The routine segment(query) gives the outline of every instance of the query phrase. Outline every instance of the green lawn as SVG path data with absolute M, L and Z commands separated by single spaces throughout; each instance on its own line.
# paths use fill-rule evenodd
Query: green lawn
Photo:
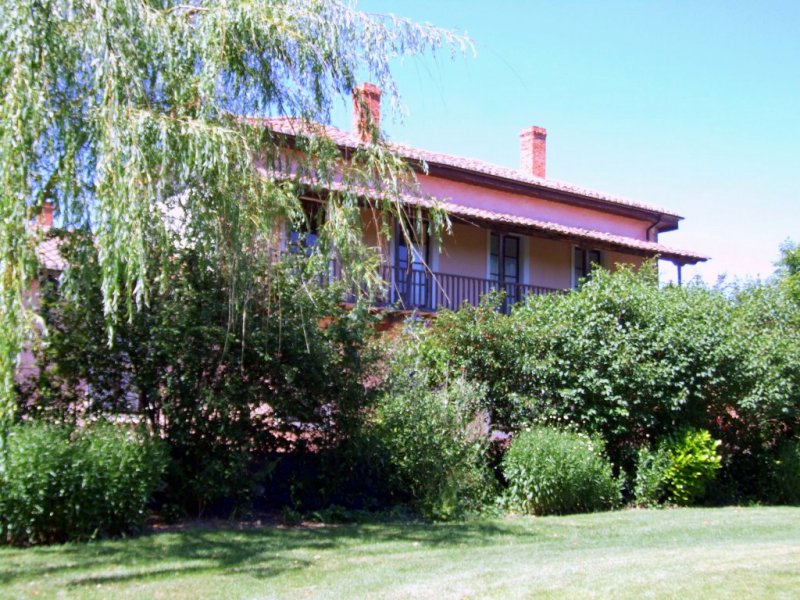
M 800 598 L 800 508 L 726 508 L 620 512 L 566 517 L 496 519 L 455 524 L 372 524 L 290 529 L 268 527 L 246 530 L 198 530 L 156 534 L 128 540 L 28 549 L 0 549 L 0 597 L 166 598 L 171 600 L 209 598 L 461 598 L 593 597 Z

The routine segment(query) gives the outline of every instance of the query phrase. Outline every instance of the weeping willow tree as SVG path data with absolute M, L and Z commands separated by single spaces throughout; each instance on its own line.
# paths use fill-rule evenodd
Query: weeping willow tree
M 287 160 L 285 141 L 251 116 L 294 115 L 307 123 L 328 121 L 336 100 L 349 95 L 360 79 L 372 79 L 396 107 L 398 95 L 389 67 L 394 58 L 446 49 L 455 54 L 469 48 L 468 40 L 440 29 L 388 16 L 368 15 L 339 0 L 192 0 L 187 3 L 157 0 L 0 0 L 0 236 L 0 422 L 13 417 L 13 382 L 16 359 L 32 327 L 26 291 L 37 273 L 36 250 L 40 232 L 30 223 L 46 203 L 52 203 L 63 227 L 89 229 L 99 252 L 104 308 L 110 331 L 119 312 L 133 314 L 168 277 L 170 245 L 191 243 L 206 250 L 210 266 L 223 272 L 229 282 L 231 313 L 242 310 L 247 281 L 259 276 L 260 263 L 252 256 L 279 224 L 303 219 L 298 197 L 300 185 L 326 190 L 328 219 L 322 233 L 323 250 L 338 252 L 349 278 L 364 281 L 373 271 L 362 243 L 360 209 L 366 201 L 384 214 L 407 219 L 401 198 L 415 185 L 412 171 L 377 136 L 357 148 L 346 162 L 334 144 L 305 126 L 293 142 L 300 151 Z

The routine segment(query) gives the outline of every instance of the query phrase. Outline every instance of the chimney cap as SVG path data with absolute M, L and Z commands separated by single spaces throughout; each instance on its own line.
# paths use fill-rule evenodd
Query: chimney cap
M 354 88 L 354 95 L 359 93 L 363 93 L 380 96 L 381 94 L 381 90 L 378 86 L 373 83 L 369 82 L 364 82 Z
M 546 137 L 547 133 L 546 128 L 538 126 L 530 126 L 521 130 L 519 135 L 520 137 L 532 135 L 537 136 Z

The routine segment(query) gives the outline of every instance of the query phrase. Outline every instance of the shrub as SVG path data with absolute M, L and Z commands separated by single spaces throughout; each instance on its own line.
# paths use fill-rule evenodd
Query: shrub
M 599 434 L 607 443 L 607 449 L 615 463 L 630 466 L 645 436 L 660 437 L 679 426 L 706 426 L 709 389 L 728 398 L 741 396 L 740 387 L 746 384 L 736 374 L 746 347 L 730 343 L 733 315 L 730 303 L 723 295 L 698 286 L 660 288 L 655 270 L 646 266 L 638 273 L 624 267 L 614 274 L 600 270 L 578 290 L 564 295 L 534 296 L 506 317 L 485 306 L 438 318 L 425 342 L 425 346 L 444 346 L 447 351 L 436 353 L 425 347 L 423 356 L 446 357 L 444 371 L 463 370 L 468 378 L 487 384 L 494 423 L 511 431 L 530 422 L 569 420 L 590 434 Z
M 707 487 L 714 479 L 721 465 L 721 459 L 717 451 L 721 442 L 713 439 L 707 430 L 696 430 L 686 429 L 670 440 L 668 451 L 669 464 L 665 473 L 665 480 L 671 501 L 681 505 L 690 505 L 701 499 L 704 495 Z
M 800 432 L 800 311 L 782 286 L 771 283 L 727 285 L 710 289 L 698 283 L 662 287 L 651 264 L 636 272 L 626 267 L 611 273 L 599 269 L 580 289 L 561 295 L 531 296 L 506 316 L 497 311 L 489 298 L 482 306 L 442 313 L 415 343 L 420 361 L 429 369 L 431 384 L 440 383 L 457 372 L 486 386 L 493 426 L 510 431 L 530 423 L 573 423 L 582 431 L 602 437 L 612 462 L 632 474 L 638 449 L 649 440 L 658 440 L 683 427 L 706 429 L 721 442 L 725 487 L 739 497 L 760 497 L 768 488 L 773 449 Z
M 540 515 L 588 512 L 611 509 L 620 503 L 621 491 L 621 482 L 613 476 L 611 465 L 600 449 L 600 444 L 584 435 L 543 427 L 520 433 L 514 439 L 502 462 L 503 474 L 508 484 L 504 499 L 509 508 L 522 512 Z
M 647 447 L 643 447 L 638 451 L 636 474 L 634 484 L 635 505 L 647 508 L 661 505 L 666 500 L 666 490 L 665 479 L 666 471 L 669 465 L 669 458 L 666 452 L 653 451 Z
M 800 503 L 800 442 L 796 441 L 791 441 L 783 444 L 779 449 L 774 472 L 775 500 L 782 503 L 791 504 L 796 504 Z
M 298 511 L 290 507 L 285 506 L 281 511 L 280 519 L 282 524 L 288 527 L 295 527 L 301 524 L 303 520 L 302 514 Z
M 425 518 L 444 519 L 456 517 L 467 511 L 479 509 L 493 491 L 494 483 L 486 462 L 487 439 L 483 431 L 484 423 L 480 415 L 482 390 L 460 379 L 437 391 L 431 391 L 425 386 L 424 377 L 417 375 L 406 375 L 394 381 L 379 403 L 375 431 L 375 441 L 387 458 L 389 478 L 397 500 L 407 499 Z
M 162 445 L 133 430 L 105 424 L 98 424 L 80 430 L 44 423 L 27 423 L 12 427 L 8 433 L 4 469 L 0 473 L 0 543 L 20 545 L 60 542 L 133 533 L 144 523 L 146 505 L 162 474 L 166 459 Z
M 259 467 L 263 456 L 275 452 L 284 455 L 308 440 L 308 432 L 313 432 L 315 446 L 335 445 L 359 424 L 370 396 L 362 383 L 373 366 L 371 347 L 373 316 L 361 305 L 349 310 L 340 305 L 341 291 L 333 284 L 320 287 L 313 261 L 293 256 L 282 262 L 264 264 L 264 275 L 251 283 L 248 304 L 237 308 L 239 321 L 232 321 L 231 284 L 222 267 L 210 268 L 207 255 L 188 248 L 155 263 L 169 266 L 169 277 L 152 294 L 148 303 L 128 316 L 124 303 L 115 315 L 113 346 L 109 347 L 109 331 L 101 294 L 101 272 L 92 238 L 70 237 L 59 248 L 71 265 L 61 285 L 43 285 L 42 314 L 48 329 L 47 345 L 39 349 L 40 376 L 23 388 L 22 413 L 28 416 L 50 415 L 63 420 L 75 415 L 139 413 L 169 446 L 171 461 L 163 495 L 166 503 L 187 514 L 229 514 L 238 509 L 246 510 L 269 474 Z
M 663 440 L 653 453 L 645 448 L 640 451 L 635 487 L 636 503 L 645 506 L 659 504 L 665 501 L 684 506 L 694 504 L 703 498 L 709 485 L 715 478 L 721 466 L 721 458 L 718 451 L 721 442 L 712 438 L 707 430 L 685 429 Z

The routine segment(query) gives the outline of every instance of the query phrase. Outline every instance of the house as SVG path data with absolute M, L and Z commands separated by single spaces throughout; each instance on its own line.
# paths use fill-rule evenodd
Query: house
M 425 238 L 412 240 L 396 231 L 392 239 L 383 239 L 368 208 L 361 210 L 365 241 L 379 252 L 384 260 L 380 271 L 387 288 L 379 304 L 430 313 L 444 308 L 456 309 L 466 302 L 475 306 L 485 294 L 493 290 L 505 291 L 504 309 L 532 294 L 558 293 L 576 287 L 582 279 L 590 276 L 593 264 L 614 270 L 619 264 L 641 265 L 645 259 L 657 257 L 681 266 L 707 260 L 704 256 L 660 244 L 659 234 L 676 230 L 682 217 L 669 211 L 546 178 L 546 130 L 531 126 L 520 133 L 520 167 L 516 169 L 452 155 L 436 153 L 397 143 L 389 145 L 416 169 L 421 196 L 404 198 L 410 208 L 430 208 L 426 196 L 441 198 L 453 225 L 438 247 Z M 365 83 L 354 91 L 353 128 L 349 131 L 321 125 L 318 130 L 333 140 L 344 153 L 371 142 L 365 123 L 380 126 L 380 89 Z M 48 238 L 36 249 L 45 276 L 54 276 L 65 267 L 56 238 Z M 299 119 L 283 117 L 259 119 L 265 127 L 290 139 L 299 135 L 305 126 Z M 302 199 L 312 224 L 321 216 L 324 199 L 318 195 Z M 34 358 L 27 347 L 20 357 L 18 375 L 22 380 L 35 374 Z M 46 230 L 52 226 L 52 205 L 46 205 L 36 224 Z M 38 307 L 38 281 L 31 282 L 30 306 Z M 313 242 L 315 231 L 306 231 L 303 243 Z
M 387 292 L 382 303 L 426 311 L 459 307 L 464 301 L 474 305 L 491 289 L 505 290 L 508 305 L 529 295 L 559 292 L 576 287 L 582 279 L 589 277 L 594 264 L 613 270 L 620 264 L 640 265 L 645 259 L 658 257 L 676 264 L 680 276 L 681 266 L 707 260 L 704 256 L 660 244 L 659 234 L 676 230 L 682 217 L 670 211 L 546 178 L 546 129 L 534 126 L 520 131 L 520 167 L 516 169 L 395 143 L 389 145 L 416 169 L 421 193 L 445 200 L 443 205 L 452 221 L 452 230 L 438 247 L 425 238 L 412 241 L 397 233 L 392 240 L 380 239 L 367 208 L 363 215 L 365 240 L 381 252 Z M 346 131 L 330 126 L 319 126 L 319 132 L 334 141 L 344 154 L 370 142 L 366 123 L 380 127 L 380 89 L 366 82 L 353 91 L 353 130 Z M 299 135 L 305 126 L 299 119 L 282 117 L 261 119 L 265 127 L 290 139 Z M 304 198 L 308 214 L 320 212 L 322 198 Z M 426 206 L 424 197 L 405 200 L 411 206 Z
M 681 267 L 707 260 L 705 256 L 660 244 L 660 233 L 677 230 L 681 217 L 674 212 L 546 178 L 546 129 L 534 126 L 519 132 L 520 167 L 516 169 L 453 155 L 437 153 L 394 142 L 388 145 L 415 169 L 420 195 L 403 197 L 410 209 L 431 209 L 430 197 L 440 198 L 453 226 L 438 246 L 422 235 L 413 240 L 397 231 L 389 240 L 378 231 L 376 216 L 366 206 L 361 210 L 365 241 L 382 256 L 381 274 L 386 290 L 378 303 L 403 309 L 430 312 L 445 308 L 456 309 L 465 302 L 476 305 L 485 294 L 493 290 L 505 291 L 505 308 L 531 294 L 559 293 L 574 288 L 590 275 L 594 264 L 612 270 L 623 264 L 638 266 L 647 258 L 657 258 L 675 263 L 680 277 Z M 380 128 L 381 92 L 376 86 L 365 82 L 353 92 L 353 125 L 349 132 L 330 126 L 314 126 L 314 133 L 332 139 L 344 155 L 371 142 L 371 132 Z M 255 120 L 288 143 L 307 132 L 308 123 L 291 117 L 275 117 Z M 310 244 L 316 237 L 314 227 L 324 215 L 324 196 L 318 193 L 302 197 L 311 230 L 303 232 L 303 244 Z M 38 249 L 44 269 L 58 272 L 64 267 L 55 240 L 49 240 Z M 286 232 L 284 249 L 300 239 L 299 232 Z M 45 229 L 52 223 L 52 206 L 41 215 Z M 336 276 L 338 266 L 332 265 L 332 276 Z

